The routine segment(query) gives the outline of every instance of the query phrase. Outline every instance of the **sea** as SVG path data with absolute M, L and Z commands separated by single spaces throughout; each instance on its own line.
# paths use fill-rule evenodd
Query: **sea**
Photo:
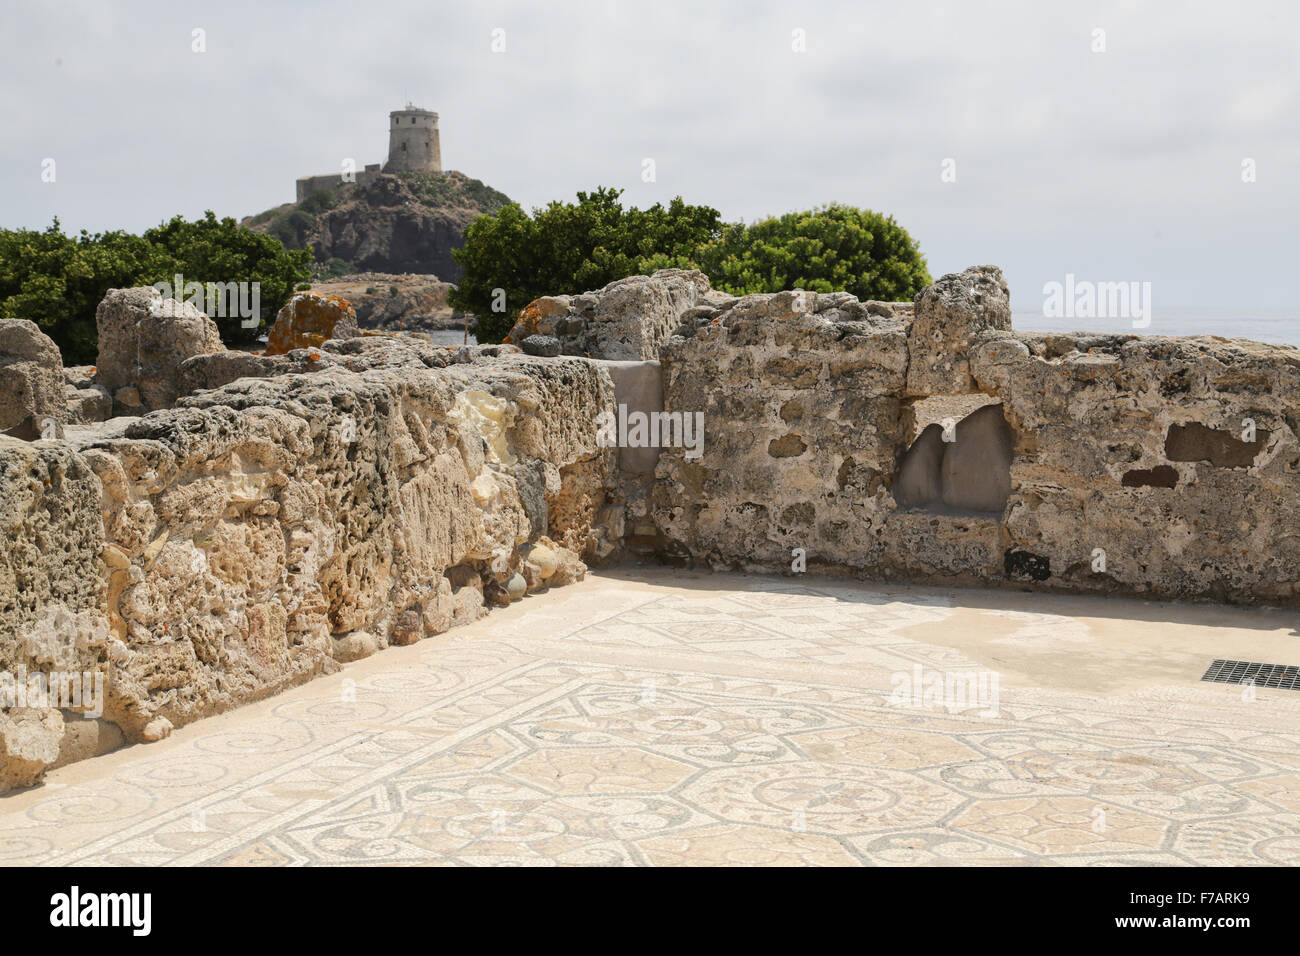
M 470 331 L 467 341 L 465 330 L 461 329 L 432 330 L 425 333 L 438 345 L 460 345 L 467 344 L 474 345 L 478 344 L 475 335 Z
M 1132 319 L 1045 318 L 1041 311 L 1012 311 L 1012 326 L 1019 331 L 1054 332 L 1133 333 L 1144 335 L 1177 336 L 1210 335 L 1259 341 L 1300 347 L 1300 309 L 1200 308 L 1155 308 L 1146 328 L 1134 328 Z

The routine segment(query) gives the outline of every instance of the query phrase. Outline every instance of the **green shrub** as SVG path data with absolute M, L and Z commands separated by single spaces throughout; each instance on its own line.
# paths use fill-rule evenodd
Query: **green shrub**
M 718 212 L 708 207 L 686 205 L 679 196 L 666 208 L 658 204 L 646 210 L 621 208 L 621 190 L 599 188 L 592 193 L 578 193 L 578 203 L 553 202 L 529 215 L 512 203 L 494 215 L 477 217 L 466 230 L 464 247 L 452 253 L 465 272 L 448 302 L 454 309 L 475 314 L 480 342 L 498 342 L 511 329 L 522 307 L 541 295 L 577 293 L 595 289 L 617 279 L 669 267 L 696 268 L 707 274 L 715 288 L 737 295 L 797 288 L 820 292 L 847 290 L 862 299 L 907 300 L 932 281 L 916 241 L 889 216 L 837 203 L 746 225 L 722 223 Z
M 820 292 L 847 291 L 861 299 L 906 300 L 932 282 L 917 242 L 891 217 L 868 210 L 833 203 L 820 208 L 759 221 L 747 227 L 731 227 L 722 237 L 699 248 L 692 260 L 708 276 L 716 287 L 735 295 L 796 289 Z
M 448 206 L 467 206 L 488 214 L 494 213 L 510 202 L 509 197 L 478 180 L 444 174 L 425 174 L 409 172 L 397 173 L 420 200 L 431 205 Z
M 245 230 L 229 217 L 218 221 L 211 211 L 192 223 L 179 216 L 138 236 L 120 230 L 93 235 L 83 230 L 75 239 L 63 233 L 57 218 L 47 230 L 0 230 L 0 315 L 29 319 L 37 323 L 58 345 L 67 364 L 93 364 L 97 355 L 96 308 L 109 289 L 173 282 L 176 275 L 201 283 L 256 282 L 260 284 L 259 328 L 244 329 L 239 316 L 214 317 L 225 341 L 234 343 L 251 340 L 291 294 L 294 284 L 308 277 L 309 251 L 288 252 L 274 237 Z
M 351 265 L 346 261 L 337 257 L 333 257 L 326 261 L 324 265 L 323 273 L 327 278 L 336 279 L 348 274 L 351 270 Z
M 317 190 L 312 193 L 299 204 L 299 210 L 312 215 L 316 215 L 334 208 L 338 202 L 338 198 L 329 190 Z
M 465 271 L 448 301 L 452 308 L 476 315 L 476 334 L 481 342 L 499 342 L 508 332 L 523 305 L 542 295 L 572 293 L 598 288 L 614 280 L 641 272 L 651 256 L 683 257 L 719 235 L 722 225 L 718 211 L 707 207 L 686 205 L 679 196 L 666 207 L 659 204 L 644 210 L 620 206 L 621 190 L 601 187 L 591 193 L 579 192 L 577 204 L 554 202 L 527 215 L 518 204 L 508 204 L 493 216 L 479 216 L 465 229 L 465 246 L 452 254 Z
M 316 227 L 316 217 L 300 208 L 276 215 L 268 228 L 268 233 L 280 241 L 283 245 L 301 247 L 305 245 L 308 237 Z

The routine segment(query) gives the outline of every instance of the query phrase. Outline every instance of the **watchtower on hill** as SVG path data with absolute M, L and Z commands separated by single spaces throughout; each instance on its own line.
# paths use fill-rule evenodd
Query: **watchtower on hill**
M 438 114 L 409 104 L 403 109 L 389 113 L 389 151 L 387 163 L 382 167 L 382 172 L 412 172 L 429 174 L 442 172 Z M 301 177 L 296 182 L 296 201 L 300 203 L 313 193 L 321 191 L 333 192 L 349 182 L 361 187 L 369 185 L 381 172 L 380 164 L 375 163 L 358 170 L 353 166 L 340 173 Z
M 405 109 L 390 112 L 390 141 L 388 159 L 383 171 L 394 172 L 440 173 L 442 169 L 437 113 L 415 107 L 408 103 Z

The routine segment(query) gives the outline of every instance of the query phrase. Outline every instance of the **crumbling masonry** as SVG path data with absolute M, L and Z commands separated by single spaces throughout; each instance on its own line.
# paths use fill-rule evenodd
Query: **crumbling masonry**
M 881 579 L 1300 606 L 1300 350 L 1238 340 L 1012 332 L 1008 289 L 998 268 L 982 266 L 942 278 L 906 305 L 796 291 L 736 298 L 713 291 L 703 274 L 670 270 L 528 305 L 506 346 L 449 350 L 416 335 L 361 334 L 340 323 L 327 341 L 272 356 L 225 352 L 206 316 L 163 310 L 154 290 L 116 290 L 100 305 L 101 367 L 63 370 L 54 345 L 30 323 L 0 319 L 0 433 L 0 616 L 0 673 L 102 673 L 105 691 L 101 712 L 55 699 L 0 712 L 0 788 L 32 784 L 50 766 L 165 734 L 174 726 L 265 696 L 393 644 L 416 641 L 537 591 L 581 578 L 588 564 L 628 558 L 779 573 L 818 573 Z M 703 413 L 703 443 L 692 449 L 661 433 L 611 448 L 598 425 L 621 413 Z

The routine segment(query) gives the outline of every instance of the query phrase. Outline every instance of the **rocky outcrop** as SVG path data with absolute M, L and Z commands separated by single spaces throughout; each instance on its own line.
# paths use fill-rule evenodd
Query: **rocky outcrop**
M 450 253 L 463 245 L 463 229 L 479 215 L 494 213 L 510 201 L 507 196 L 457 171 L 436 174 L 382 173 L 363 184 L 345 184 L 324 199 L 325 209 L 311 196 L 302 204 L 289 204 L 244 220 L 242 225 L 255 231 L 270 232 L 291 248 L 312 248 L 318 262 L 339 258 L 359 272 L 433 274 L 454 283 L 463 272 Z
M 60 437 L 68 415 L 65 399 L 61 355 L 53 340 L 40 331 L 34 322 L 17 319 L 0 319 L 0 433 L 28 440 Z
M 387 331 L 428 331 L 465 328 L 466 318 L 452 310 L 448 304 L 448 296 L 454 285 L 433 275 L 407 275 L 376 273 L 359 273 L 332 280 L 313 283 L 311 290 L 319 294 L 339 296 L 349 301 L 356 309 L 357 323 L 360 328 Z
M 330 339 L 340 340 L 355 337 L 358 333 L 356 313 L 350 302 L 337 296 L 323 295 L 316 292 L 300 292 L 294 294 L 280 310 L 268 336 L 265 356 L 283 355 L 294 349 L 317 348 Z
M 1011 330 L 1010 292 L 1001 270 L 995 266 L 983 265 L 969 268 L 962 273 L 945 275 L 916 296 L 914 321 L 909 332 L 909 352 L 912 358 L 907 386 L 908 395 L 958 394 L 975 391 L 969 365 L 969 352 L 979 334 L 985 330 Z
M 145 288 L 110 290 L 97 309 L 98 349 L 96 381 L 113 395 L 116 413 L 135 414 L 172 406 L 178 397 L 177 372 L 181 362 L 193 356 L 224 351 L 217 325 L 189 302 L 165 299 L 156 288 Z
M 558 340 L 560 353 L 614 360 L 657 360 L 661 345 L 686 321 L 702 313 L 711 314 L 734 301 L 734 297 L 712 290 L 707 276 L 698 271 L 665 269 L 648 276 L 635 276 L 618 280 L 597 291 L 574 296 L 545 296 L 524 307 L 505 341 L 519 343 L 534 335 Z

